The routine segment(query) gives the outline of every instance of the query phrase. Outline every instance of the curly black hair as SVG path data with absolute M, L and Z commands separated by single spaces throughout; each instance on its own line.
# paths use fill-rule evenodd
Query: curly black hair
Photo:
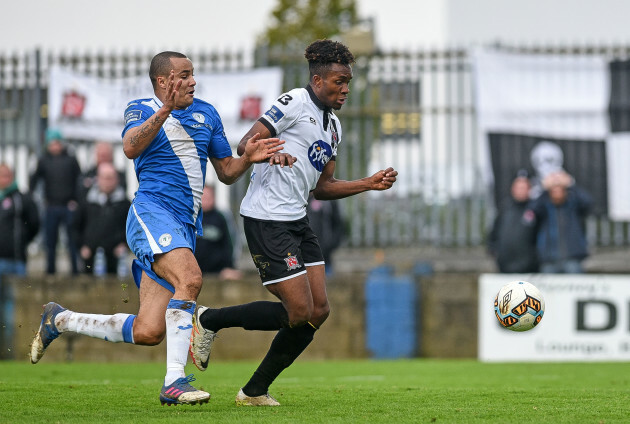
M 315 75 L 323 76 L 328 70 L 331 64 L 336 63 L 349 66 L 355 62 L 355 58 L 348 48 L 348 47 L 341 43 L 327 39 L 321 39 L 310 44 L 305 50 L 304 56 L 307 60 L 309 64 L 309 69 L 311 78 Z

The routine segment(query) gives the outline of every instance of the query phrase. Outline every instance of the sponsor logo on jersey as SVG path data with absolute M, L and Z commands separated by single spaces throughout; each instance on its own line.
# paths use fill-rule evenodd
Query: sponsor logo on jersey
M 172 240 L 172 236 L 166 232 L 159 237 L 158 242 L 161 246 L 165 247 L 170 245 Z
M 212 126 L 209 124 L 203 124 L 197 123 L 199 124 L 193 124 L 189 127 L 194 128 L 198 128 L 205 127 L 210 129 L 211 130 L 212 130 Z
M 310 162 L 317 171 L 321 172 L 326 164 L 330 159 L 332 155 L 332 149 L 330 145 L 322 140 L 318 140 L 309 147 L 308 153 L 308 157 Z
M 125 118 L 124 116 L 125 122 L 126 124 L 130 122 L 136 121 L 140 119 L 141 119 L 141 117 L 142 111 L 138 110 L 130 110 L 125 113 Z
M 302 267 L 299 263 L 298 258 L 289 254 L 289 256 L 285 258 L 284 259 L 287 265 L 287 270 L 292 270 L 297 269 Z
M 272 106 L 265 114 L 267 116 L 275 123 L 279 122 L 279 121 L 284 115 L 276 106 Z

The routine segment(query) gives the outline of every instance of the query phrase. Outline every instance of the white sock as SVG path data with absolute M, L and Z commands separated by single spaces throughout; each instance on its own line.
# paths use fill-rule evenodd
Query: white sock
M 90 314 L 80 313 L 68 310 L 58 313 L 55 320 L 55 325 L 60 332 L 64 332 L 68 331 L 112 342 L 124 342 L 133 343 L 133 337 L 131 333 L 131 327 L 136 315 L 124 314 L 121 313 L 112 315 Z M 125 332 L 127 335 L 127 340 L 125 337 Z
M 167 363 L 167 372 L 165 378 L 164 384 L 168 386 L 178 379 L 185 376 L 184 368 L 186 364 L 189 351 L 190 338 L 192 331 L 192 315 L 194 312 L 196 304 L 194 301 L 186 301 L 171 299 L 168 304 L 165 316 L 166 323 Z

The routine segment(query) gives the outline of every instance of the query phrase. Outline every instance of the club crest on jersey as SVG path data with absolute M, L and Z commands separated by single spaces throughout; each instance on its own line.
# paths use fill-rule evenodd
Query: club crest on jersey
M 292 270 L 297 269 L 302 267 L 299 262 L 297 257 L 293 256 L 289 254 L 289 256 L 285 258 L 284 259 L 287 265 L 287 270 Z
M 196 113 L 192 113 L 192 117 L 198 122 L 203 124 L 205 121 L 205 117 L 203 114 L 195 112 Z
M 191 114 L 191 115 L 194 120 L 198 122 L 197 124 L 192 124 L 191 127 L 194 128 L 199 128 L 204 127 L 208 128 L 212 130 L 212 125 L 210 124 L 205 123 L 206 117 L 206 116 L 201 113 L 197 112 L 195 112 Z
M 159 237 L 158 242 L 160 245 L 164 247 L 169 246 L 172 240 L 172 236 L 166 232 Z
M 321 172 L 326 164 L 330 159 L 332 155 L 332 149 L 330 145 L 322 140 L 318 140 L 309 147 L 308 153 L 308 157 L 310 162 L 314 168 Z

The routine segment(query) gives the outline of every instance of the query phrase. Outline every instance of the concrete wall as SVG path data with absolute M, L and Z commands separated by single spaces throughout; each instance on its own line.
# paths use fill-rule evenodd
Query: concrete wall
M 476 357 L 477 318 L 476 313 L 477 291 L 477 274 L 453 273 L 424 278 L 417 283 L 419 292 L 418 318 L 418 356 L 431 357 Z M 16 319 L 16 338 L 13 349 L 15 360 L 27 360 L 30 342 L 39 325 L 42 305 L 50 301 L 55 301 L 70 309 L 82 312 L 106 314 L 119 313 L 136 313 L 138 308 L 138 291 L 133 281 L 120 281 L 116 279 L 96 279 L 89 277 L 41 277 L 13 281 L 17 291 Z M 331 315 L 302 357 L 307 359 L 346 358 L 363 358 L 371 357 L 365 346 L 365 298 L 364 293 L 365 273 L 343 273 L 328 281 L 328 291 L 331 307 Z M 48 348 L 44 361 L 165 361 L 165 343 L 155 347 L 134 346 L 122 343 L 116 344 L 71 334 L 64 334 Z M 215 307 L 226 306 L 258 300 L 276 300 L 261 285 L 256 275 L 250 273 L 241 281 L 226 282 L 206 277 L 198 303 Z M 262 359 L 275 333 L 247 331 L 240 329 L 223 329 L 213 349 L 213 358 L 219 360 Z

